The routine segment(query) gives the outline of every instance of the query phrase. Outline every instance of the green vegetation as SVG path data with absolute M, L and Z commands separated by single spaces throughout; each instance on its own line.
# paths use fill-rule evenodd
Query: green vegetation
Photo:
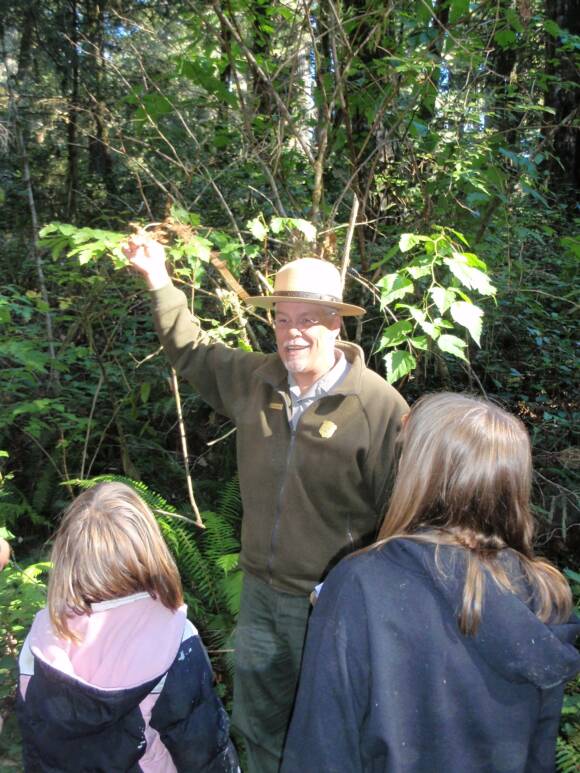
M 347 299 L 368 309 L 362 322 L 348 321 L 342 335 L 361 344 L 371 365 L 411 401 L 426 391 L 448 388 L 488 394 L 522 417 L 533 437 L 538 548 L 577 578 L 579 547 L 576 348 L 580 235 L 576 198 L 580 175 L 579 91 L 576 87 L 580 46 L 579 18 L 572 0 L 429 1 L 419 0 L 297 3 L 293 0 L 234 0 L 224 3 L 189 0 L 15 0 L 2 6 L 0 74 L 0 239 L 0 364 L 3 376 L 0 429 L 0 528 L 9 531 L 17 563 L 0 577 L 2 631 L 0 715 L 10 715 L 14 693 L 14 653 L 42 596 L 44 563 L 59 514 L 77 490 L 101 475 L 133 481 L 153 504 L 182 573 L 192 616 L 206 637 L 227 698 L 227 654 L 239 587 L 237 561 L 240 508 L 236 480 L 233 425 L 211 411 L 189 387 L 180 389 L 189 456 L 183 461 L 175 389 L 151 324 L 148 300 L 139 280 L 126 269 L 119 244 L 127 234 L 144 227 L 166 243 L 174 277 L 215 340 L 270 352 L 273 344 L 268 316 L 243 306 L 243 292 L 264 292 L 277 266 L 289 258 L 312 254 L 332 261 L 347 273 Z M 578 684 L 567 699 L 557 761 L 563 771 L 578 765 Z M 197 508 L 207 529 L 194 526 Z M 186 472 L 193 481 L 194 499 L 189 495 Z

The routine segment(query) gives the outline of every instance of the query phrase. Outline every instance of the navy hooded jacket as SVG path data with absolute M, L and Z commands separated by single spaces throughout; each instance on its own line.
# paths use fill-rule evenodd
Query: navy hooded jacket
M 435 546 L 407 539 L 396 539 L 382 547 L 344 560 L 327 578 L 310 621 L 298 693 L 285 751 L 281 773 L 547 773 L 555 770 L 555 748 L 565 683 L 580 670 L 580 655 L 572 644 L 580 631 L 578 618 L 561 625 L 545 625 L 534 615 L 521 580 L 518 595 L 505 591 L 487 577 L 481 623 L 475 637 L 462 636 L 456 618 L 461 604 L 465 570 L 465 554 L 461 548 L 441 547 L 439 565 L 435 564 Z M 506 567 L 517 583 L 520 563 L 506 550 Z

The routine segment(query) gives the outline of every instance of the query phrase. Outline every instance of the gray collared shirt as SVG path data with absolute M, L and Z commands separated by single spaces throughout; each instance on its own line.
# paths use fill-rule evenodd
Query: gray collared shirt
M 332 368 L 312 385 L 303 395 L 292 374 L 288 372 L 288 380 L 291 399 L 291 413 L 289 417 L 289 421 L 292 431 L 296 430 L 300 418 L 307 408 L 327 394 L 341 383 L 352 367 L 341 350 L 335 349 L 336 361 Z

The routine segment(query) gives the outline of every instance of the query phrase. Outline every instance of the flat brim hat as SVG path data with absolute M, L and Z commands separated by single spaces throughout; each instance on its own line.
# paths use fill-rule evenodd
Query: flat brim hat
M 267 296 L 252 296 L 246 299 L 247 304 L 266 309 L 272 309 L 276 303 L 287 302 L 299 302 L 315 304 L 335 309 L 342 316 L 360 316 L 366 313 L 365 308 L 342 302 L 342 283 L 340 274 L 337 268 L 327 261 L 313 258 L 303 258 L 291 262 L 282 267 L 276 274 L 273 293 Z

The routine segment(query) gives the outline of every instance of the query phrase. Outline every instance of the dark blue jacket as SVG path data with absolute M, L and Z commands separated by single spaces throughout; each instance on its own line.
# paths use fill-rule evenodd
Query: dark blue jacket
M 21 652 L 19 661 L 21 678 L 17 707 L 22 736 L 25 773 L 239 773 L 237 756 L 229 739 L 228 717 L 214 689 L 212 672 L 208 656 L 194 626 L 187 620 L 185 606 L 173 613 L 145 592 L 124 598 L 92 605 L 92 614 L 72 616 L 70 625 L 81 638 L 79 642 L 58 638 L 46 609 L 38 613 Z
M 462 636 L 456 624 L 464 580 L 464 555 L 461 548 L 440 548 L 442 574 L 434 562 L 434 545 L 399 539 L 380 548 L 344 560 L 328 576 L 310 621 L 298 694 L 284 756 L 282 773 L 546 773 L 555 769 L 555 747 L 565 683 L 580 670 L 580 656 L 572 644 L 580 631 L 580 621 L 575 618 L 563 625 L 545 625 L 533 613 L 522 582 L 520 595 L 508 593 L 487 577 L 481 626 L 474 637 Z M 506 569 L 519 575 L 519 563 L 506 552 Z

